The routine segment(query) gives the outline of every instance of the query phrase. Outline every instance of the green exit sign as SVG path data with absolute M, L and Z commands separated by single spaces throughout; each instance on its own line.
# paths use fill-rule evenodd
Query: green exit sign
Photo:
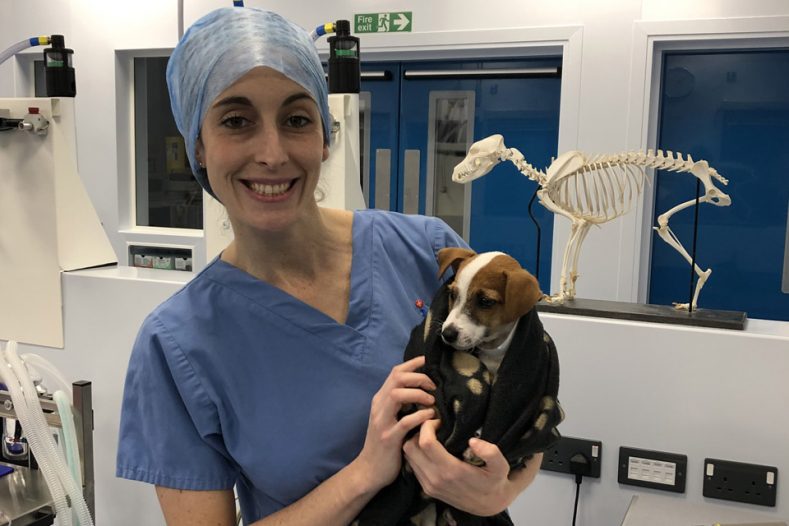
M 412 12 L 389 12 L 387 13 L 381 13 L 359 14 L 354 15 L 356 33 L 396 32 L 410 32 L 412 29 Z

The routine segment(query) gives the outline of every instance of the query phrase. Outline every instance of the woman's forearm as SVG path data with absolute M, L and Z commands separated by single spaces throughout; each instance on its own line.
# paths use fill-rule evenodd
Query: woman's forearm
M 332 526 L 346 526 L 353 520 L 380 488 L 372 486 L 368 476 L 357 459 L 318 486 L 298 501 L 259 521 L 255 522 L 252 526 L 313 526 L 317 524 Z

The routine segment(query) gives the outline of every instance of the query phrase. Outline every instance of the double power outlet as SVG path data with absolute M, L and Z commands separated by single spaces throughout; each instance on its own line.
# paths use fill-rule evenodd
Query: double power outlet
M 599 479 L 602 453 L 602 443 L 598 441 L 563 436 L 550 448 L 544 452 L 541 469 L 570 474 L 578 474 Z
M 703 497 L 707 497 L 766 506 L 775 506 L 776 500 L 778 469 L 774 467 L 706 458 L 704 465 Z M 619 483 L 681 493 L 685 493 L 688 461 L 686 455 L 625 447 L 619 447 L 618 478 Z M 557 472 L 599 478 L 602 454 L 602 445 L 600 441 L 568 437 L 563 437 L 544 453 L 541 469 Z

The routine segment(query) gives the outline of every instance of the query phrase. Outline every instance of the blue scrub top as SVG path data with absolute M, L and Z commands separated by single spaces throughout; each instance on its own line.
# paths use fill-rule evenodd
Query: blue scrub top
M 278 289 L 217 258 L 188 284 L 149 315 L 140 330 L 131 355 L 123 399 L 116 476 L 186 490 L 226 490 L 236 485 L 245 522 L 253 522 L 294 502 L 353 460 L 363 447 L 371 400 L 395 364 L 400 363 L 411 330 L 424 316 L 414 303 L 420 299 L 428 303 L 439 284 L 436 251 L 447 246 L 468 246 L 440 219 L 371 210 L 354 212 L 350 302 L 345 325 Z

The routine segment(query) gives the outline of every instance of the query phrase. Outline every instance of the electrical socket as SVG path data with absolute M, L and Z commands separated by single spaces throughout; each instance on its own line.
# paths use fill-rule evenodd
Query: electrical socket
M 651 488 L 680 493 L 684 493 L 686 484 L 687 456 L 678 454 L 625 447 L 619 447 L 618 483 Z
M 600 471 L 602 451 L 602 442 L 593 440 L 583 439 L 563 436 L 552 446 L 544 452 L 543 460 L 540 469 L 570 474 L 570 459 L 575 455 L 579 453 L 583 454 L 589 461 L 590 465 L 590 473 L 584 476 L 596 478 L 600 478 Z
M 703 496 L 707 497 L 774 507 L 776 502 L 778 470 L 776 467 L 752 464 L 717 459 L 705 458 L 704 471 Z

